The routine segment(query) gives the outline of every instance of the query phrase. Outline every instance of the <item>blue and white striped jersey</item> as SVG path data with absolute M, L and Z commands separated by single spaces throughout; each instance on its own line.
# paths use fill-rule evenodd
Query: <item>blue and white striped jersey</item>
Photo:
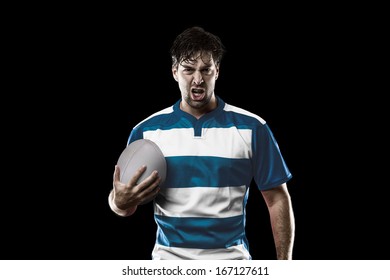
M 180 109 L 180 100 L 170 107 L 153 114 L 135 126 L 130 135 L 128 143 L 143 138 L 152 140 L 160 147 L 167 161 L 167 176 L 159 194 L 154 201 L 154 217 L 157 224 L 156 244 L 152 253 L 152 259 L 251 259 L 248 242 L 245 232 L 246 213 L 245 209 L 252 177 L 260 190 L 270 189 L 289 180 L 292 176 L 280 152 L 277 142 L 265 121 L 257 115 L 237 107 L 227 104 L 217 96 L 219 107 L 198 119 Z

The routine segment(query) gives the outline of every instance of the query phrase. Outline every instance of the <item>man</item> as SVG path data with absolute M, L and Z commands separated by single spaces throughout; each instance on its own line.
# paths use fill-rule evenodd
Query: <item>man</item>
M 199 27 L 192 27 L 177 36 L 171 48 L 172 64 L 172 73 L 179 86 L 181 97 L 175 104 L 152 115 L 135 126 L 128 139 L 128 144 L 142 138 L 152 140 L 160 147 L 167 161 L 167 174 L 165 182 L 160 186 L 161 180 L 156 171 L 140 183 L 135 183 L 147 167 L 140 167 L 129 182 L 120 182 L 120 171 L 118 166 L 115 167 L 113 183 L 114 187 L 109 196 L 109 204 L 114 212 L 122 216 L 130 216 L 136 211 L 138 206 L 153 199 L 154 207 L 154 217 L 157 224 L 157 234 L 156 241 L 152 254 L 152 259 L 252 259 L 245 231 L 245 211 L 251 180 L 254 179 L 268 207 L 276 251 L 277 259 L 292 259 L 295 225 L 291 200 L 286 183 L 292 176 L 282 156 L 277 143 L 267 123 L 257 115 L 240 108 L 228 104 L 215 94 L 215 84 L 220 72 L 220 65 L 225 49 L 220 38 Z

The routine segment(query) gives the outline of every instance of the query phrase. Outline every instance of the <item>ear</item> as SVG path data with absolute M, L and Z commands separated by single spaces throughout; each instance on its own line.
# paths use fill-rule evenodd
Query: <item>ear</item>
M 173 77 L 177 82 L 178 80 L 177 71 L 177 67 L 172 67 L 172 73 Z
M 215 80 L 217 80 L 219 75 L 219 64 L 217 67 L 216 65 L 216 69 Z

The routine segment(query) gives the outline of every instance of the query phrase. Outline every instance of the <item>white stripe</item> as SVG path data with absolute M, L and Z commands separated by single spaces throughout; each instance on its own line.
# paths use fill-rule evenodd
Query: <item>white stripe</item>
M 152 259 L 155 260 L 250 260 L 251 258 L 249 253 L 242 244 L 234 246 L 224 249 L 198 249 L 188 248 L 168 247 L 157 244 L 155 244 L 152 254 Z
M 263 124 L 264 124 L 267 122 L 259 116 L 244 109 L 231 105 L 225 103 L 224 111 L 230 111 L 245 115 L 255 118 Z
M 251 146 L 252 134 L 252 130 L 248 129 L 237 129 L 235 126 L 230 128 L 204 128 L 201 137 L 194 137 L 194 130 L 190 128 L 163 130 L 148 131 L 144 132 L 144 138 L 154 141 L 160 148 L 166 157 L 173 156 L 214 156 L 228 158 L 250 158 L 252 154 Z
M 154 209 L 155 214 L 164 216 L 175 217 L 193 217 L 216 218 L 223 218 L 241 215 L 243 214 L 243 201 L 245 197 L 246 186 L 241 186 L 239 187 L 234 187 L 212 188 L 206 187 L 184 188 L 162 188 L 155 200 Z
M 152 118 L 153 117 L 164 114 L 169 114 L 173 112 L 173 106 L 172 106 L 165 108 L 149 116 L 134 126 L 136 127 L 143 123 L 144 122 Z

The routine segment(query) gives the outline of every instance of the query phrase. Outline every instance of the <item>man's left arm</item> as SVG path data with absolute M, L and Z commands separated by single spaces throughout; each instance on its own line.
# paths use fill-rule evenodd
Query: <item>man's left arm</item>
M 295 221 L 291 199 L 286 183 L 268 190 L 261 191 L 263 197 L 267 205 L 270 216 L 270 220 L 276 249 L 277 260 L 292 260 L 292 256 L 295 234 Z

